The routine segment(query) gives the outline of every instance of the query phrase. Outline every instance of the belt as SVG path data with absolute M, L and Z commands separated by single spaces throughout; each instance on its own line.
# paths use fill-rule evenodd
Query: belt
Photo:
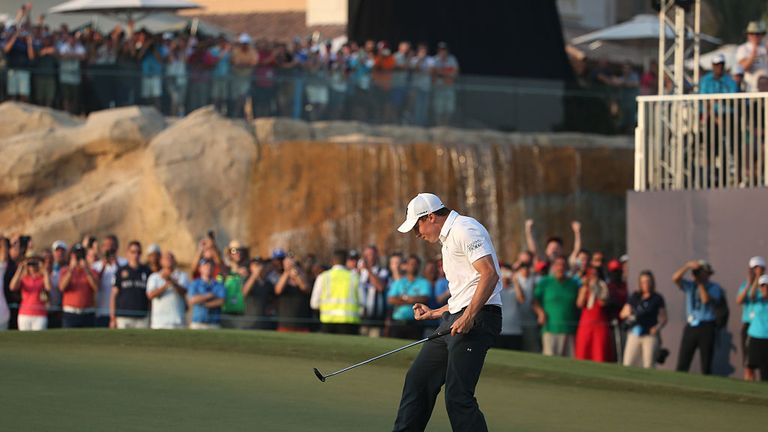
M 82 315 L 83 314 L 96 312 L 94 308 L 79 308 L 68 306 L 63 306 L 63 312 L 74 314 Z
M 502 311 L 500 306 L 496 305 L 491 305 L 485 304 L 480 310 L 480 311 L 492 313 L 493 314 L 502 315 Z M 466 309 L 466 307 L 460 310 L 457 314 L 463 314 Z

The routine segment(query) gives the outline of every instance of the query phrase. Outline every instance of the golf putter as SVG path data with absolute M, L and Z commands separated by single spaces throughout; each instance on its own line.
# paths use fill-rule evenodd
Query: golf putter
M 451 333 L 450 328 L 442 332 L 436 332 L 429 336 L 396 349 L 387 352 L 377 356 L 361 362 L 331 373 L 327 375 L 323 375 L 317 368 L 313 368 L 314 373 L 321 382 L 325 382 L 327 378 L 337 375 L 366 364 L 406 349 L 426 342 L 435 339 L 445 336 Z M 445 312 L 442 317 L 445 319 L 448 312 Z

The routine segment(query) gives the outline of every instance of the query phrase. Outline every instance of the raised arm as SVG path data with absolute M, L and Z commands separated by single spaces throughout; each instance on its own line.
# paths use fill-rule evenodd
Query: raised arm
M 580 221 L 573 221 L 571 225 L 574 237 L 573 248 L 572 252 L 569 257 L 568 262 L 571 267 L 573 267 L 576 261 L 577 256 L 579 252 L 582 248 L 581 225 Z
M 682 283 L 683 278 L 685 274 L 688 270 L 693 270 L 698 268 L 699 266 L 698 262 L 694 261 L 690 261 L 686 263 L 675 272 L 672 277 L 672 281 L 681 289 L 683 288 Z
M 534 223 L 533 219 L 527 219 L 525 222 L 525 235 L 527 247 L 529 251 L 533 254 L 535 260 L 539 260 L 538 250 L 536 244 L 533 234 L 533 227 Z

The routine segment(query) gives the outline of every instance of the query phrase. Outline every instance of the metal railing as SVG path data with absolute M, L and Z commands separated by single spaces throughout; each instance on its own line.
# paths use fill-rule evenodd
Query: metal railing
M 768 123 L 768 92 L 756 93 L 656 96 L 638 96 L 638 118 L 635 133 L 635 190 L 684 190 L 762 187 L 768 185 L 768 135 L 765 130 Z

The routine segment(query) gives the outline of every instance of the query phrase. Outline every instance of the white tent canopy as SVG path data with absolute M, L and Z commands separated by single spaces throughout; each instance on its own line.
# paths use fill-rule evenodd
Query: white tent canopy
M 739 46 L 735 44 L 727 44 L 705 54 L 700 55 L 700 67 L 706 70 L 712 70 L 712 61 L 716 55 L 722 54 L 725 58 L 725 67 L 730 70 L 736 65 L 736 52 Z M 689 69 L 693 69 L 693 60 L 686 60 L 686 67 Z
M 573 38 L 570 42 L 575 45 L 587 44 L 598 41 L 629 41 L 654 40 L 658 41 L 659 35 L 659 20 L 657 15 L 645 14 L 640 14 L 625 22 Z M 717 44 L 721 43 L 720 39 L 704 34 L 700 35 L 702 41 Z M 668 25 L 665 34 L 668 39 L 674 39 L 674 30 Z
M 49 11 L 50 13 L 71 14 L 99 14 L 118 17 L 123 17 L 127 20 L 136 19 L 141 19 L 152 13 L 169 12 L 175 12 L 180 10 L 201 8 L 199 4 L 184 0 L 71 0 L 71 1 L 52 7 Z

